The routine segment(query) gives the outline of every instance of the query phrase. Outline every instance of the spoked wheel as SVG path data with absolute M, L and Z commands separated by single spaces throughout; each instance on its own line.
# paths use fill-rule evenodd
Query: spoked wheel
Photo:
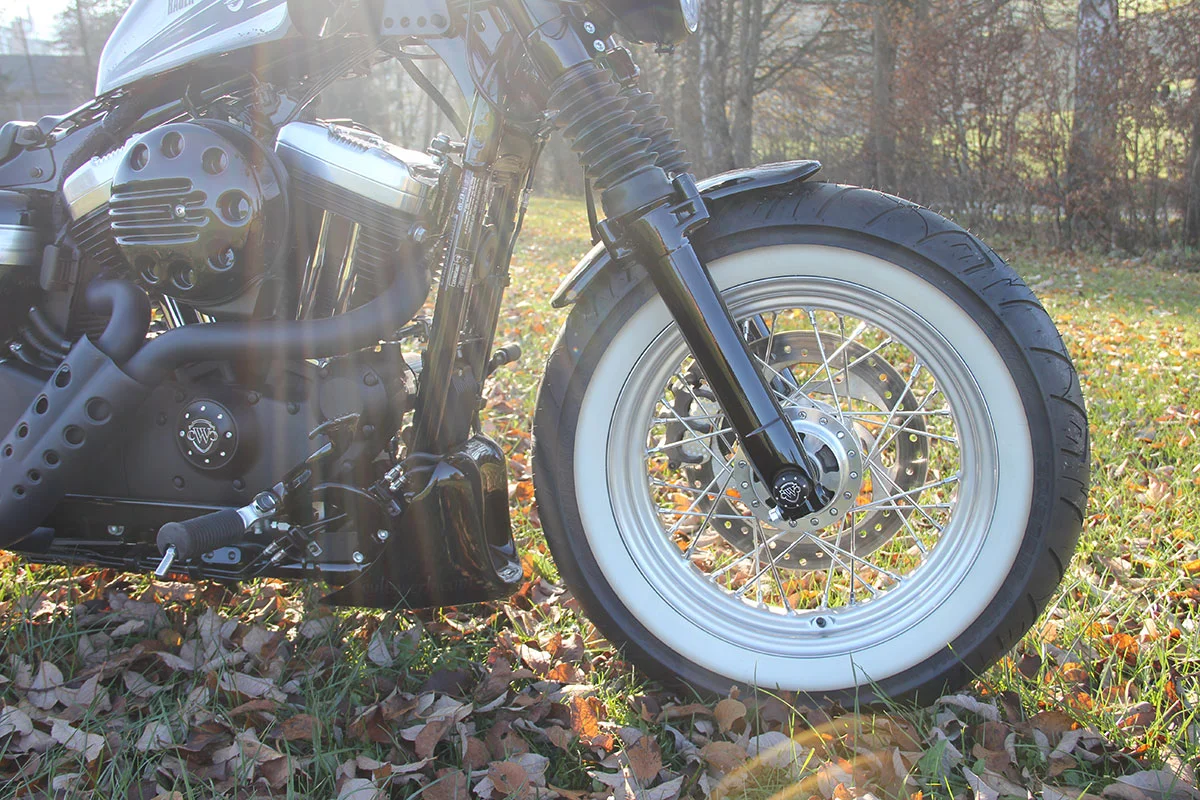
M 757 360 L 795 428 L 805 436 L 807 449 L 822 469 L 822 484 L 835 498 L 828 513 L 788 526 L 802 531 L 787 530 L 772 516 L 770 494 L 744 459 L 736 458 L 736 446 L 728 431 L 717 437 L 712 431 L 729 427 L 716 407 L 698 369 L 691 366 L 670 379 L 661 406 L 667 412 L 665 436 L 654 426 L 650 453 L 666 455 L 666 469 L 677 482 L 663 504 L 659 491 L 660 514 L 678 516 L 679 531 L 697 530 L 701 511 L 722 537 L 746 553 L 760 546 L 774 568 L 814 570 L 833 565 L 830 548 L 849 547 L 857 557 L 871 554 L 903 528 L 917 541 L 914 526 L 905 524 L 911 511 L 926 517 L 933 506 L 915 508 L 927 474 L 930 441 L 951 440 L 926 426 L 926 418 L 950 418 L 950 410 L 936 401 L 938 391 L 919 403 L 917 390 L 887 360 L 900 350 L 887 335 L 871 335 L 861 322 L 847 338 L 818 326 L 806 331 L 779 330 L 796 311 L 755 315 L 741 324 Z M 846 317 L 833 313 L 830 320 L 835 331 L 846 327 Z M 814 308 L 811 319 L 800 309 L 804 325 L 816 324 L 820 316 Z M 664 473 L 661 457 L 647 469 L 656 474 Z M 831 541 L 821 541 L 816 532 L 837 533 Z M 856 339 L 877 339 L 870 348 Z M 689 508 L 668 510 L 686 501 Z M 737 517 L 751 518 L 737 525 Z
M 1075 378 L 1049 319 L 1007 267 L 965 233 L 934 215 L 905 206 L 912 230 L 892 224 L 890 244 L 859 230 L 897 206 L 894 198 L 863 191 L 853 210 L 874 207 L 874 214 L 824 218 L 820 227 L 801 225 L 806 200 L 817 208 L 845 187 L 807 186 L 790 221 L 762 212 L 762 201 L 724 208 L 706 231 L 701 251 L 768 382 L 820 470 L 819 480 L 832 499 L 810 518 L 781 521 L 677 328 L 648 283 L 616 270 L 574 309 L 546 375 L 535 428 L 535 476 L 543 523 L 558 565 L 597 624 L 648 669 L 718 693 L 739 684 L 865 700 L 959 684 L 1003 653 L 1031 624 L 1059 580 L 1078 531 L 1086 477 L 1086 425 Z M 932 231 L 942 230 L 947 240 L 921 252 Z M 982 267 L 960 257 L 975 253 Z

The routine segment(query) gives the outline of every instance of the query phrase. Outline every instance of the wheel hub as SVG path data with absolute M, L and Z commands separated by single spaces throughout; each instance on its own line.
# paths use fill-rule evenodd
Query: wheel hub
M 785 549 L 804 535 L 839 524 L 853 506 L 863 487 L 864 476 L 863 445 L 852 429 L 839 422 L 833 413 L 818 403 L 809 408 L 791 407 L 784 412 L 794 428 L 803 438 L 804 447 L 818 468 L 819 474 L 811 477 L 831 500 L 815 512 L 795 521 L 786 523 L 778 519 L 769 487 L 759 478 L 748 461 L 735 449 L 730 487 L 740 495 L 740 501 L 759 522 L 776 529 L 795 528 L 796 534 L 786 533 L 778 538 L 780 549 Z M 746 525 L 733 525 L 728 528 L 717 526 L 723 536 L 740 549 L 754 547 L 754 531 Z M 773 536 L 775 531 L 763 530 L 766 535 Z M 790 556 L 797 548 L 792 548 L 786 555 Z

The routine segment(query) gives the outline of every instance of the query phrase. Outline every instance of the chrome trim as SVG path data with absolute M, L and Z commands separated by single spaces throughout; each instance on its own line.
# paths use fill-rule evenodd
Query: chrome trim
M 115 173 L 126 150 L 125 145 L 106 155 L 94 157 L 75 170 L 64 182 L 62 189 L 63 197 L 72 220 L 78 220 L 109 202 Z
M 279 130 L 275 149 L 292 175 L 297 172 L 415 218 L 425 209 L 428 196 L 436 189 L 438 169 L 430 155 L 394 146 L 373 133 L 334 124 L 293 121 Z
M 30 226 L 7 224 L 0 224 L 0 267 L 23 266 L 32 266 L 40 264 L 42 257 L 42 249 L 39 245 L 39 239 L 37 230 Z

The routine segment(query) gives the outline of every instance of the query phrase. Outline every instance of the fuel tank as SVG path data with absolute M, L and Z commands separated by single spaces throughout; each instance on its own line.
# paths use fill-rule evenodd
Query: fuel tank
M 205 59 L 275 42 L 299 34 L 289 14 L 288 0 L 133 0 L 103 49 L 98 65 L 96 95 L 100 96 L 143 79 Z

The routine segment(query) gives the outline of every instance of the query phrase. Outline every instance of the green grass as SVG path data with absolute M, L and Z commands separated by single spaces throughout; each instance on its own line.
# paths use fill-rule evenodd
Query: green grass
M 552 637 L 581 637 L 586 649 L 566 660 L 593 694 L 599 734 L 615 736 L 615 750 L 637 730 L 655 738 L 666 771 L 683 777 L 684 792 L 760 800 L 829 795 L 846 776 L 880 796 L 958 796 L 968 789 L 965 767 L 981 775 L 1000 733 L 1012 734 L 1016 762 L 1001 772 L 1036 793 L 1044 783 L 1097 793 L 1117 776 L 1166 763 L 1196 763 L 1199 647 L 1196 606 L 1200 598 L 1200 448 L 1200 278 L 1103 256 L 1038 251 L 1016 244 L 997 247 L 1039 292 L 1060 327 L 1079 369 L 1092 420 L 1093 485 L 1079 551 L 1046 615 L 1015 651 L 966 690 L 969 695 L 1001 710 L 1002 729 L 988 728 L 977 713 L 897 706 L 886 714 L 829 716 L 819 709 L 794 718 L 785 702 L 763 695 L 746 699 L 751 734 L 783 727 L 813 752 L 794 770 L 766 759 L 742 767 L 721 784 L 704 779 L 693 749 L 723 737 L 705 715 L 671 721 L 681 740 L 659 720 L 658 709 L 673 700 L 622 660 L 563 595 L 539 604 L 529 589 L 558 577 L 539 532 L 530 479 L 530 424 L 540 369 L 564 314 L 549 307 L 550 295 L 589 245 L 583 209 L 571 200 L 536 200 L 513 264 L 513 280 L 497 337 L 522 344 L 524 361 L 501 370 L 489 386 L 486 429 L 513 458 L 512 506 L 532 585 L 510 603 L 413 613 L 324 610 L 314 588 L 263 581 L 231 589 L 157 584 L 147 577 L 102 571 L 28 566 L 0 554 L 0 702 L 29 711 L 40 743 L 30 753 L 0 724 L 0 796 L 50 796 L 56 779 L 79 796 L 151 798 L 161 789 L 192 797 L 265 795 L 334 798 L 347 776 L 371 777 L 357 757 L 402 764 L 416 761 L 415 746 L 402 732 L 422 721 L 417 711 L 396 712 L 396 704 L 461 669 L 475 686 L 490 673 L 521 666 L 521 647 L 554 649 Z M 514 680 L 502 705 L 464 717 L 465 728 L 437 741 L 429 764 L 388 790 L 395 797 L 450 798 L 438 770 L 464 768 L 466 737 L 483 743 L 488 761 L 525 748 L 548 758 L 547 781 L 569 792 L 611 794 L 588 771 L 618 771 L 599 764 L 606 754 L 575 739 L 562 750 L 538 730 L 572 726 L 571 697 L 536 675 Z M 102 695 L 89 703 L 31 709 L 22 663 L 35 670 L 44 661 L 60 669 L 69 688 L 97 674 Z M 176 669 L 160 653 L 177 654 L 211 611 L 227 621 L 218 646 L 230 663 L 207 674 Z M 1106 741 L 1067 761 L 1047 761 L 1034 731 L 1054 730 L 1059 710 Z M 280 780 L 270 761 L 256 765 L 251 748 L 219 769 L 214 762 L 251 728 L 258 740 L 287 758 Z M 105 740 L 94 760 L 51 737 L 52 718 Z M 225 687 L 237 671 L 269 678 L 286 699 L 263 701 Z M 118 626 L 153 606 L 115 611 L 122 595 L 159 605 L 162 612 L 136 631 Z M 135 745 L 149 726 L 168 727 L 176 747 L 140 751 Z M 283 739 L 288 719 L 307 714 L 317 721 L 313 739 Z M 141 675 L 162 689 L 145 699 L 126 688 L 125 672 Z M 933 729 L 949 733 L 964 760 L 949 764 Z M 373 659 L 372 637 L 393 642 L 390 666 Z M 246 642 L 270 633 L 273 651 L 246 657 Z M 903 774 L 886 776 L 894 751 L 902 751 Z M 491 698 L 468 697 L 478 708 Z

